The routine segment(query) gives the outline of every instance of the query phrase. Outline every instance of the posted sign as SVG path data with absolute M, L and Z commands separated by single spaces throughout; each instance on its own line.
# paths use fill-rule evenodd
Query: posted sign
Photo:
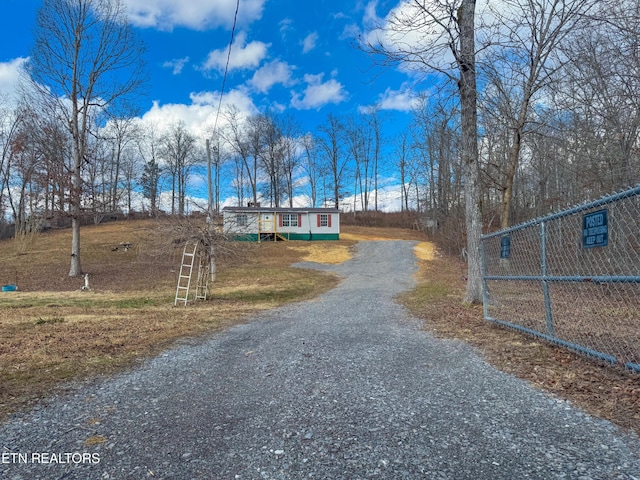
M 608 244 L 608 222 L 607 209 L 597 211 L 583 215 L 582 228 L 582 242 L 583 248 L 587 248 L 607 246 Z
M 501 238 L 500 247 L 500 258 L 505 259 L 511 258 L 510 257 L 511 249 L 511 245 L 510 236 L 505 236 Z

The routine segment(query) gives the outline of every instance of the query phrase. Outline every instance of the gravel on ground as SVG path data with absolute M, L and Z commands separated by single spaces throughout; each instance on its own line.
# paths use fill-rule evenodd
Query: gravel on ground
M 374 241 L 359 243 L 354 259 L 339 265 L 300 264 L 305 268 L 321 268 L 342 276 L 340 286 L 314 300 L 278 308 L 255 317 L 251 322 L 201 340 L 186 341 L 130 372 L 76 386 L 71 392 L 42 402 L 36 409 L 12 417 L 0 427 L 0 478 L 5 479 L 329 479 L 333 480 L 380 479 L 640 479 L 640 439 L 488 365 L 472 348 L 461 342 L 435 339 L 393 299 L 396 295 L 411 288 L 416 267 L 412 241 Z

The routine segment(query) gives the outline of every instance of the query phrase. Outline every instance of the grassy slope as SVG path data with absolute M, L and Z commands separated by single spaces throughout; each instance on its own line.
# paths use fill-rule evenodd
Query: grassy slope
M 301 242 L 239 245 L 234 258 L 220 265 L 209 301 L 192 304 L 186 307 L 173 307 L 173 301 L 182 248 L 168 225 L 149 220 L 122 222 L 82 228 L 82 258 L 84 270 L 90 273 L 90 292 L 82 292 L 83 278 L 68 278 L 68 250 L 70 239 L 68 231 L 51 231 L 34 238 L 26 248 L 16 249 L 13 240 L 0 242 L 0 283 L 18 283 L 19 291 L 0 295 L 0 418 L 51 391 L 66 381 L 115 372 L 162 350 L 180 338 L 197 336 L 220 330 L 242 321 L 251 313 L 290 302 L 310 298 L 333 287 L 339 279 L 323 273 L 292 268 L 291 264 L 313 253 L 313 245 Z M 331 242 L 324 255 L 332 258 L 334 250 L 343 256 L 354 241 Z M 125 241 L 134 245 L 129 251 L 114 248 Z

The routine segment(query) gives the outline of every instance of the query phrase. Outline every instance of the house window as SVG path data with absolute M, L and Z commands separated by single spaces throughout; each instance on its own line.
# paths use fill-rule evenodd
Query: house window
M 317 217 L 317 225 L 319 228 L 322 227 L 326 227 L 331 228 L 332 226 L 331 215 L 329 214 L 318 214 Z
M 299 226 L 298 221 L 298 215 L 296 214 L 282 214 L 281 221 L 282 219 L 282 226 L 285 227 L 297 227 Z
M 236 221 L 238 226 L 247 226 L 248 224 L 248 215 L 246 214 L 238 214 L 236 217 Z

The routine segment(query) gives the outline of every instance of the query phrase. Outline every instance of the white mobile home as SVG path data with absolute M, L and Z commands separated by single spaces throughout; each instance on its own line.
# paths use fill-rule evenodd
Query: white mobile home
M 223 211 L 224 223 L 224 231 L 241 239 L 256 241 L 273 240 L 338 240 L 340 231 L 340 211 L 332 208 L 283 208 L 261 207 L 224 207 Z

